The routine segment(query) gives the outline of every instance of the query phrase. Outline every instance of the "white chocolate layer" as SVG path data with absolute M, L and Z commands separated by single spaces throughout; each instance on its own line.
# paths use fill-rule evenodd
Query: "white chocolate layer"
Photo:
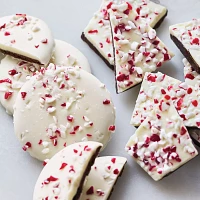
M 57 199 L 68 200 L 73 200 L 73 199 L 77 193 L 80 186 L 82 180 L 86 174 L 85 173 L 89 165 L 91 165 L 90 161 L 93 160 L 97 153 L 98 148 L 101 148 L 102 144 L 95 142 L 81 142 L 83 143 L 78 143 L 70 145 L 55 155 L 47 164 L 42 171 L 36 183 L 33 198 L 33 200 Z
M 85 37 L 90 41 L 98 51 L 110 64 L 114 66 L 113 44 L 112 43 L 111 29 L 109 21 L 109 15 L 110 9 L 112 4 L 117 2 L 108 0 L 103 0 L 102 4 L 100 8 L 94 15 L 85 29 L 84 32 Z M 167 9 L 164 7 L 148 0 L 130 0 L 126 2 L 129 2 L 134 8 L 134 9 L 138 11 L 137 16 L 145 20 L 151 27 L 153 27 L 166 15 Z M 121 3 L 123 2 L 119 2 L 119 4 Z
M 17 15 L 8 16 L 0 18 L 0 49 L 28 58 L 38 61 L 41 65 L 47 65 L 49 62 L 53 52 L 55 44 L 52 34 L 46 23 L 39 19 L 34 17 L 23 14 L 15 14 Z
M 94 200 L 107 200 L 110 196 L 114 186 L 116 183 L 118 178 L 121 174 L 127 161 L 127 159 L 122 157 L 108 156 L 106 157 L 100 157 L 96 158 L 95 163 L 92 167 L 89 175 L 88 176 L 84 186 L 83 189 L 82 193 L 79 199 L 80 200 L 87 200 L 85 199 Z
M 110 94 L 102 83 L 91 74 L 79 68 L 61 67 L 50 64 L 46 71 L 43 67 L 40 73 L 38 73 L 25 83 L 18 94 L 15 106 L 14 119 L 14 126 L 16 135 L 22 144 L 24 150 L 29 152 L 34 157 L 42 161 L 51 157 L 66 146 L 76 142 L 92 140 L 99 142 L 106 146 L 110 139 L 115 129 L 115 111 Z M 31 147 L 26 144 L 31 142 Z
M 161 103 L 163 98 L 169 100 L 171 99 L 180 116 L 184 121 L 184 125 L 187 127 L 196 127 L 200 128 L 200 103 L 199 105 L 200 97 L 200 92 L 199 88 L 197 88 L 190 86 L 185 83 L 161 73 L 146 73 L 145 77 L 142 84 L 141 88 L 131 120 L 131 124 L 135 126 L 139 126 L 146 118 L 152 110 L 157 108 L 160 106 L 164 106 L 166 105 Z
M 159 109 L 154 109 L 145 120 L 130 139 L 126 146 L 126 150 L 147 173 L 156 181 L 157 181 L 174 171 L 196 156 L 198 155 L 198 153 L 194 146 L 187 130 L 177 112 L 172 102 L 164 100 L 163 98 L 163 102 L 167 104 L 165 110 Z

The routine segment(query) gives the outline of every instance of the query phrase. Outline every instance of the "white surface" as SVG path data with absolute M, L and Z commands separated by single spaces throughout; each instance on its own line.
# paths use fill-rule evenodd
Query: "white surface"
M 110 200 L 168 200 L 194 200 L 199 199 L 200 183 L 200 157 L 196 158 L 168 177 L 159 182 L 154 182 L 127 154 L 123 149 L 130 136 L 134 133 L 134 128 L 129 125 L 130 119 L 139 90 L 140 85 L 120 95 L 116 95 L 115 90 L 114 74 L 104 63 L 80 38 L 81 33 L 87 24 L 92 15 L 100 6 L 101 0 L 80 0 L 76 1 L 72 0 L 59 0 L 55 1 L 51 0 L 1 0 L 0 13 L 1 16 L 22 12 L 43 19 L 51 28 L 55 38 L 67 41 L 82 51 L 87 56 L 92 67 L 92 71 L 100 80 L 106 84 L 112 95 L 117 111 L 117 130 L 108 146 L 102 155 L 113 155 L 124 156 L 128 158 L 128 164 L 125 169 L 123 176 L 118 182 Z M 42 164 L 29 156 L 28 153 L 23 152 L 19 143 L 14 135 L 13 129 L 12 118 L 5 113 L 3 108 L 0 106 L 0 126 L 1 130 L 0 139 L 0 200 L 32 200 L 32 195 L 35 183 L 42 168 Z M 162 0 L 161 3 L 169 8 L 169 13 L 167 18 L 158 30 L 158 35 L 169 47 L 175 54 L 175 58 L 160 69 L 161 71 L 181 80 L 183 79 L 183 72 L 182 55 L 170 39 L 168 29 L 169 25 L 186 21 L 199 16 L 200 0 Z

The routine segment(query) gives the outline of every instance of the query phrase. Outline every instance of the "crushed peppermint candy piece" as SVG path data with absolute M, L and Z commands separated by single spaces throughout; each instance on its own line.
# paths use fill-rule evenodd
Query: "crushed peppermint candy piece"
M 167 48 L 161 40 L 156 36 L 156 32 L 143 20 L 136 20 L 136 13 L 132 10 L 129 11 L 125 19 L 123 11 L 115 10 L 110 12 L 110 19 L 112 31 L 115 53 L 115 64 L 117 93 L 123 92 L 142 82 L 145 72 L 154 71 L 158 68 L 162 66 L 163 63 L 170 60 L 174 56 Z M 135 28 L 127 29 L 127 25 L 131 23 L 135 24 Z
M 178 114 L 172 102 L 170 101 L 170 105 L 168 109 L 164 111 L 162 111 L 155 109 L 150 113 L 149 112 L 148 116 L 130 139 L 126 146 L 126 150 L 130 156 L 132 156 L 141 167 L 156 181 L 160 180 L 174 171 L 198 155 L 198 153 L 194 146 L 187 130 L 183 123 L 183 121 Z
M 80 198 L 80 199 L 101 200 L 107 200 L 110 196 L 114 186 L 118 179 L 120 174 L 122 173 L 124 168 L 127 161 L 127 159 L 122 157 L 114 157 L 109 156 L 105 157 L 100 157 L 96 158 L 94 165 L 92 167 L 87 179 L 87 181 L 83 188 Z M 116 160 L 113 163 L 112 160 Z
M 45 166 L 38 179 L 34 191 L 33 200 L 44 199 L 74 199 L 74 197 L 79 198 L 80 192 L 77 188 L 82 188 L 84 181 L 90 170 L 103 144 L 96 142 L 82 142 L 80 143 L 76 143 L 68 146 L 58 153 L 51 159 L 48 162 Z M 84 150 L 87 148 L 87 151 Z

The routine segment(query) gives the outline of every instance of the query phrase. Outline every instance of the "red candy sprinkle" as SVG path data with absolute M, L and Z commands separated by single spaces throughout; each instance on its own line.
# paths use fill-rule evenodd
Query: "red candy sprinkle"
M 120 170 L 116 169 L 112 172 L 116 175 L 120 174 L 119 173 L 119 171 Z
M 47 44 L 48 42 L 47 38 L 46 40 L 45 38 L 42 42 L 43 44 Z
M 25 151 L 27 151 L 27 149 L 32 147 L 32 144 L 29 142 L 27 142 L 22 149 Z
M 67 119 L 69 122 L 73 122 L 73 118 L 74 120 L 73 116 L 69 115 L 68 117 L 67 115 Z
M 44 183 L 45 184 L 49 184 L 50 182 L 54 182 L 58 180 L 59 179 L 52 176 L 51 176 L 48 178 L 47 179 Z
M 183 135 L 184 135 L 188 132 L 187 131 L 185 127 L 182 127 L 181 130 L 180 134 Z
M 126 80 L 129 80 L 129 76 L 124 74 L 122 74 L 117 77 L 117 81 L 122 82 Z
M 197 100 L 193 100 L 192 103 L 194 107 L 197 107 L 198 105 L 198 101 Z
M 4 24 L 0 26 L 0 30 L 6 27 L 6 24 Z
M 192 80 L 195 78 L 192 74 L 186 74 L 185 78 Z
M 24 100 L 27 94 L 26 92 L 21 92 L 22 99 Z
M 18 72 L 14 69 L 11 70 L 7 73 L 12 76 L 16 75 Z
M 160 140 L 160 136 L 156 134 L 153 134 L 150 138 L 151 141 L 154 142 L 159 142 Z
M 12 81 L 8 78 L 6 79 L 4 79 L 0 80 L 0 83 L 7 83 L 12 84 Z
M 170 60 L 170 58 L 169 54 L 164 54 L 164 61 Z
M 190 94 L 193 92 L 192 88 L 188 88 L 187 93 Z
M 113 3 L 111 2 L 107 5 L 107 9 L 110 9 Z
M 89 195 L 95 194 L 94 193 L 94 187 L 92 186 L 87 190 L 86 194 Z
M 116 161 L 116 158 L 112 158 L 111 161 L 114 165 Z
M 67 165 L 67 163 L 62 163 L 61 168 L 60 166 L 60 170 L 64 169 Z
M 110 104 L 110 100 L 107 99 L 103 101 L 103 104 L 106 105 Z
M 66 107 L 66 103 L 64 103 L 60 105 L 63 107 Z
M 11 97 L 13 93 L 11 92 L 6 92 L 4 96 L 5 99 L 7 100 Z
M 116 126 L 112 125 L 109 127 L 109 131 L 115 131 L 115 127 Z
M 200 43 L 199 38 L 195 38 L 192 40 L 192 44 L 199 45 Z
M 87 32 L 90 34 L 97 33 L 98 33 L 98 30 L 91 30 Z
M 6 36 L 10 36 L 10 32 L 5 32 L 4 35 Z

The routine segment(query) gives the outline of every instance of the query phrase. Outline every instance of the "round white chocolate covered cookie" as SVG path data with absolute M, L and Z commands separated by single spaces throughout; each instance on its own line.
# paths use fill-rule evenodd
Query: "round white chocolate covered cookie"
M 0 102 L 6 110 L 8 114 L 13 115 L 13 106 L 16 100 L 17 95 L 19 91 L 25 82 L 37 71 L 41 68 L 41 66 L 36 64 L 29 63 L 18 59 L 16 59 L 10 56 L 6 56 L 1 62 L 0 67 Z M 85 70 L 89 72 L 91 72 L 89 64 L 86 57 L 78 50 L 76 48 L 69 44 L 63 41 L 57 40 L 55 40 L 56 46 L 54 53 L 52 57 L 51 62 L 52 62 L 57 65 L 74 66 L 78 66 Z
M 111 136 L 115 129 L 115 111 L 110 94 L 105 87 L 99 80 L 89 73 L 77 67 L 61 67 L 51 64 L 50 64 L 46 70 L 44 68 L 23 85 L 19 93 L 16 100 L 14 116 L 14 126 L 16 135 L 22 144 L 24 150 L 28 151 L 32 156 L 42 161 L 46 159 L 50 158 L 67 145 L 77 142 L 90 140 L 99 142 L 106 146 L 109 141 Z
M 94 165 L 93 165 L 85 183 L 79 200 L 108 200 L 113 190 L 114 185 L 116 184 L 117 180 L 122 173 L 122 172 L 127 161 L 127 159 L 123 157 L 113 156 L 109 156 L 105 157 L 100 157 L 96 158 Z
M 49 199 L 72 200 L 79 199 L 80 194 L 85 178 L 88 174 L 93 164 L 96 157 L 97 157 L 102 144 L 95 142 L 80 142 L 82 143 L 77 143 L 70 145 L 55 155 L 47 164 L 44 168 L 39 177 L 34 190 L 33 200 L 51 200 Z
M 51 58 L 54 48 L 55 44 L 54 39 L 51 32 L 46 23 L 39 19 L 31 16 L 27 16 L 26 14 L 17 14 L 0 18 L 0 49 L 3 53 L 28 61 L 43 65 L 47 65 Z
M 78 66 L 87 71 L 91 73 L 91 71 L 89 63 L 87 59 L 83 54 L 83 53 L 70 44 L 66 42 L 59 40 L 55 40 L 55 44 L 56 44 L 54 53 L 52 57 L 51 62 L 57 65 L 66 66 Z

